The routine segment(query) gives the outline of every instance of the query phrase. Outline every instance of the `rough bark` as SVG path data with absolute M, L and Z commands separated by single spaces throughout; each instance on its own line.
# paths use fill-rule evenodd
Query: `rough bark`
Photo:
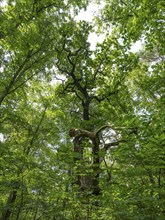
M 87 190 L 91 192 L 95 195 L 99 195 L 100 191 L 99 186 L 99 168 L 100 164 L 99 151 L 99 140 L 98 135 L 97 135 L 93 132 L 81 129 L 76 129 L 72 128 L 69 133 L 70 136 L 75 138 L 74 139 L 73 144 L 74 142 L 74 152 L 76 156 L 75 155 L 74 161 L 76 166 L 76 170 L 77 180 L 76 182 L 81 190 Z M 92 142 L 92 159 L 93 163 L 91 164 L 92 172 L 90 175 L 90 177 L 88 173 L 82 173 L 81 167 L 84 165 L 85 168 L 85 165 L 83 161 L 83 139 L 84 141 L 86 137 L 87 138 Z

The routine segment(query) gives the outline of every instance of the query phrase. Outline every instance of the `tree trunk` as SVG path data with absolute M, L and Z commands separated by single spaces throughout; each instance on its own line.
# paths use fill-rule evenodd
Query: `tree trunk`
M 6 207 L 5 207 L 3 212 L 2 215 L 1 220 L 8 220 L 10 217 L 12 213 L 12 207 L 16 199 L 17 195 L 17 190 L 14 190 L 10 192 L 6 205 Z
M 73 140 L 74 146 L 74 154 L 75 152 L 74 161 L 76 177 L 77 179 L 75 183 L 79 186 L 80 190 L 82 191 L 86 190 L 91 192 L 95 195 L 99 195 L 100 194 L 99 181 L 100 163 L 99 150 L 99 142 L 100 142 L 98 134 L 86 130 L 80 129 L 76 129 L 72 128 L 69 133 L 70 137 L 74 137 L 74 142 Z M 88 141 L 91 140 L 92 142 L 92 163 L 90 166 L 93 171 L 89 174 L 86 170 L 86 165 L 83 157 L 84 151 L 83 141 Z M 89 140 L 85 139 L 88 138 Z

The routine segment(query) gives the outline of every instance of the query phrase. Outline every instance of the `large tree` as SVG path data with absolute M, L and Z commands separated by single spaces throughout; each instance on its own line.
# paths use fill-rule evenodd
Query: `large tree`
M 165 174 L 164 159 L 164 95 L 164 74 L 163 70 L 164 52 L 162 31 L 163 27 L 163 1 L 105 1 L 105 6 L 96 17 L 94 24 L 83 21 L 75 21 L 74 16 L 79 9 L 87 7 L 87 1 L 39 1 L 22 1 L 8 1 L 5 7 L 2 3 L 1 15 L 1 28 L 0 35 L 1 49 L 0 102 L 1 106 L 0 133 L 1 141 L 0 158 L 0 207 L 2 220 L 14 219 L 94 219 L 127 219 L 164 219 L 164 193 Z M 97 28 L 106 34 L 104 41 L 96 46 L 95 50 L 91 51 L 88 36 Z M 130 52 L 131 45 L 141 38 L 145 43 L 140 51 L 136 54 Z

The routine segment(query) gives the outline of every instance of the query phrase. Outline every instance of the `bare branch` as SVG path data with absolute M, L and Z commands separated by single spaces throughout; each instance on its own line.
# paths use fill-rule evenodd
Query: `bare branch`
M 113 146 L 117 146 L 121 143 L 126 142 L 126 140 L 120 140 L 115 142 L 109 143 L 104 145 L 104 150 L 106 151 Z
M 83 129 L 79 129 L 71 128 L 69 132 L 69 136 L 72 137 L 87 137 L 93 141 L 96 137 L 94 132 L 91 132 Z

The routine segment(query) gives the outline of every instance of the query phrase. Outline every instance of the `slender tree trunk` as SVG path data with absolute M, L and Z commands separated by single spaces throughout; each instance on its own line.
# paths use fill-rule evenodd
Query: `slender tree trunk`
M 6 207 L 5 207 L 1 217 L 1 220 L 8 220 L 10 217 L 12 213 L 12 208 L 15 201 L 17 197 L 17 190 L 14 190 L 10 192 L 6 205 Z
M 16 189 L 13 189 L 10 193 L 5 207 L 1 217 L 1 220 L 8 220 L 10 217 L 12 213 L 12 208 L 17 197 L 17 193 L 19 189 L 19 184 Z M 45 107 L 43 114 L 38 124 L 34 133 L 34 135 L 31 140 L 30 143 L 30 144 L 27 150 L 26 155 L 27 157 L 29 153 L 31 148 L 32 147 L 35 140 L 36 136 L 38 133 L 41 125 L 44 119 L 46 112 L 47 107 Z M 24 166 L 20 168 L 20 173 L 19 171 L 18 178 L 19 176 L 23 171 Z
M 18 210 L 16 220 L 18 220 L 23 206 L 23 190 L 21 193 L 21 198 L 19 204 L 20 204 Z

